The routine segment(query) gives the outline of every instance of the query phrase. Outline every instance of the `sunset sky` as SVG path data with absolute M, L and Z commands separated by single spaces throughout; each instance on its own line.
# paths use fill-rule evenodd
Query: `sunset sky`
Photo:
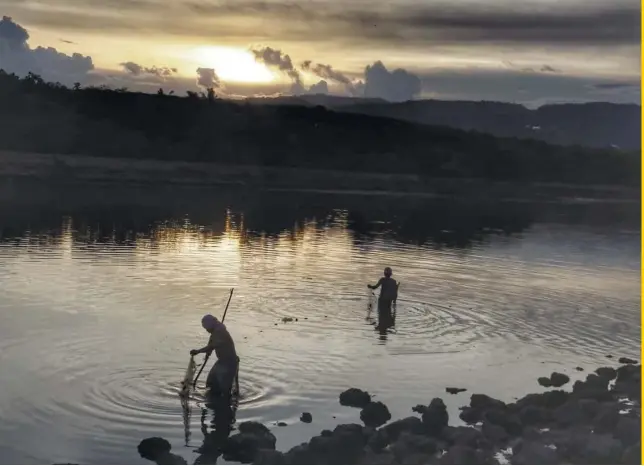
M 48 79 L 65 83 L 100 84 L 153 92 L 160 87 L 179 92 L 209 85 L 218 89 L 219 95 L 237 96 L 319 92 L 400 100 L 426 98 L 511 101 L 535 105 L 546 102 L 601 100 L 619 102 L 638 102 L 640 93 L 640 0 L 430 0 L 356 1 L 320 0 L 293 2 L 278 0 L 3 0 L 0 9 L 0 51 L 0 67 L 20 74 L 31 68 Z

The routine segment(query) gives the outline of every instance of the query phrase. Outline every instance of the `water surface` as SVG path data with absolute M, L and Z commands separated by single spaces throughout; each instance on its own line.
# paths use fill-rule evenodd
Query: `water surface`
M 611 363 L 606 354 L 638 356 L 640 344 L 639 205 L 608 203 L 501 203 L 487 205 L 465 202 L 288 193 L 255 195 L 251 193 L 96 189 L 42 190 L 5 198 L 0 204 L 0 430 L 0 458 L 5 462 L 145 463 L 135 449 L 142 438 L 162 435 L 191 463 L 202 440 L 200 390 L 191 401 L 191 418 L 184 419 L 177 391 L 191 348 L 203 346 L 207 336 L 199 326 L 203 313 L 221 314 L 231 286 L 236 290 L 226 321 L 242 359 L 240 379 L 243 398 L 236 419 L 290 424 L 274 429 L 280 450 L 288 448 L 339 422 L 357 422 L 358 411 L 338 406 L 338 393 L 351 386 L 367 389 L 389 406 L 394 418 L 411 414 L 411 406 L 443 396 L 453 419 L 474 390 L 508 400 L 539 389 L 535 377 L 557 370 L 577 377 L 573 367 Z M 365 284 L 376 281 L 386 265 L 402 283 L 395 330 L 380 334 L 366 317 L 369 297 Z M 312 412 L 314 422 L 307 426 L 297 421 L 302 411 Z M 456 397 L 444 393 L 448 385 L 469 389 Z M 284 316 L 298 320 L 283 324 Z

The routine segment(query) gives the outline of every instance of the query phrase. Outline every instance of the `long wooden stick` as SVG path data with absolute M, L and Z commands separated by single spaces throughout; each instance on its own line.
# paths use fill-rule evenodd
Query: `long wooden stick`
M 207 354 L 201 367 L 193 383 L 193 389 L 196 388 L 197 381 L 209 359 L 210 355 L 211 354 Z M 234 289 L 235 288 L 231 288 L 230 294 L 221 322 L 223 323 L 225 319 L 227 311 L 233 295 Z

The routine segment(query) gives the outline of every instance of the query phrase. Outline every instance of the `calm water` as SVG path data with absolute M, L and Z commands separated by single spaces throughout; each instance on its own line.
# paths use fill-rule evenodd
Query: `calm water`
M 199 325 L 203 313 L 221 314 L 231 286 L 236 290 L 226 321 L 242 359 L 240 378 L 242 397 L 237 420 L 284 421 L 290 425 L 273 429 L 280 449 L 286 449 L 335 424 L 358 421 L 358 411 L 338 406 L 338 393 L 351 386 L 366 388 L 389 406 L 394 418 L 411 414 L 411 406 L 443 396 L 454 418 L 473 390 L 508 399 L 539 389 L 535 377 L 557 370 L 576 376 L 573 367 L 606 364 L 606 354 L 640 356 L 639 204 L 510 204 L 485 205 L 376 197 L 305 196 L 295 193 L 264 195 L 194 191 L 102 190 L 48 191 L 42 187 L 27 193 L 5 192 L 0 205 L 0 433 L 0 462 L 145 463 L 135 451 L 140 439 L 162 435 L 191 463 L 202 440 L 200 392 L 191 401 L 191 418 L 185 419 L 176 393 L 192 348 L 203 346 L 207 337 Z M 367 283 L 376 281 L 387 264 L 402 283 L 396 328 L 381 336 L 366 318 L 368 303 Z M 445 394 L 446 385 L 469 388 L 457 397 Z M 312 412 L 314 422 L 308 426 L 297 421 L 302 411 Z M 298 318 L 297 322 L 282 323 L 282 317 Z

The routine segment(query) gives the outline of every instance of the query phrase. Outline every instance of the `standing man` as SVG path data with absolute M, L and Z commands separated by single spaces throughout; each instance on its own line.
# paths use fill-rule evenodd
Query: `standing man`
M 387 328 L 393 324 L 392 309 L 392 305 L 397 299 L 399 285 L 392 277 L 392 270 L 389 266 L 384 269 L 384 277 L 380 278 L 376 285 L 367 285 L 370 289 L 374 290 L 381 287 L 381 291 L 378 301 L 378 314 L 379 326 L 383 326 Z
M 190 350 L 192 356 L 202 353 L 210 355 L 214 350 L 217 360 L 210 371 L 207 378 L 206 385 L 209 389 L 211 395 L 231 397 L 233 383 L 237 375 L 239 360 L 236 353 L 234 342 L 225 325 L 212 315 L 208 314 L 202 318 L 202 326 L 210 335 L 208 343 L 204 348 Z

